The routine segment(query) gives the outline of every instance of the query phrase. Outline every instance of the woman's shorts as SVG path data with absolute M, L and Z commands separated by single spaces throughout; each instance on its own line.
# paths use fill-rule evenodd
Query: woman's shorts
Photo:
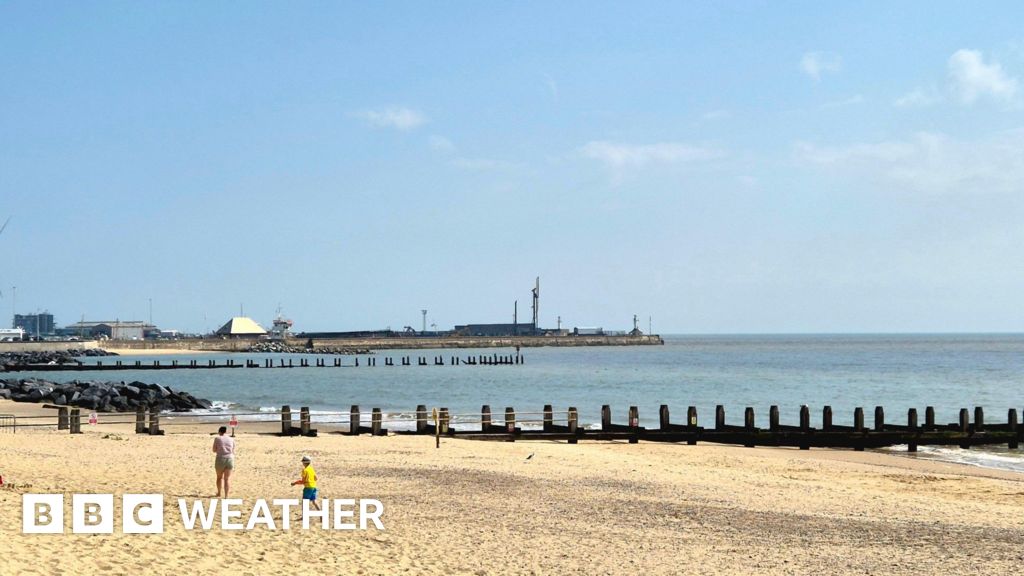
M 218 471 L 229 470 L 233 469 L 233 456 L 217 456 L 215 462 L 215 469 Z

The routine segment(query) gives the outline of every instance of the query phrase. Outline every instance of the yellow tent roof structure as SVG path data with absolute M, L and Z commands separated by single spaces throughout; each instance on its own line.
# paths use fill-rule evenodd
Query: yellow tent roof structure
M 259 335 L 267 334 L 267 331 L 249 317 L 233 317 L 219 329 L 215 333 L 219 335 L 236 336 Z

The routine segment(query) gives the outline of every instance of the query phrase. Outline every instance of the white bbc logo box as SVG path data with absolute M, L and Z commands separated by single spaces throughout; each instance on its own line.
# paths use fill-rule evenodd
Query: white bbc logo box
M 164 532 L 164 498 L 162 494 L 124 494 L 121 501 L 120 522 L 122 532 L 132 534 L 159 534 Z M 110 534 L 114 532 L 114 523 L 117 516 L 113 494 L 72 494 L 72 533 L 97 534 Z M 36 534 L 65 533 L 63 494 L 23 494 L 22 505 L 23 533 Z

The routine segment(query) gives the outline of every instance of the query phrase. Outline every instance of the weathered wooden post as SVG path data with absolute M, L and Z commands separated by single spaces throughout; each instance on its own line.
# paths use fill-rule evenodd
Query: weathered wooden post
M 569 444 L 575 444 L 579 441 L 576 436 L 578 428 L 578 410 L 574 407 L 568 407 L 568 429 L 570 434 L 572 434 L 568 441 Z
M 670 431 L 670 413 L 668 405 L 662 404 L 659 409 L 659 431 L 666 432 Z
M 754 439 L 755 429 L 755 413 L 753 407 L 746 407 L 744 415 L 744 426 L 746 434 L 744 446 L 747 447 L 754 447 L 755 445 Z
M 636 444 L 639 440 L 638 435 L 639 429 L 638 406 L 631 406 L 629 409 L 629 426 L 631 429 L 632 434 L 628 441 L 631 444 Z
M 971 445 L 966 441 L 969 434 L 969 411 L 965 408 L 961 408 L 959 414 L 959 432 L 963 435 L 965 441 L 960 444 L 961 449 L 968 449 Z
M 492 424 L 492 418 L 491 409 L 489 405 L 483 405 L 481 409 L 481 431 L 486 432 L 489 430 Z
M 725 427 L 725 411 L 723 405 L 716 405 L 715 426 L 716 431 L 724 431 Z
M 508 442 L 515 442 L 515 435 L 516 421 L 515 412 L 513 407 L 506 407 L 505 412 L 505 422 L 508 433 Z
M 610 405 L 603 405 L 601 411 L 601 425 L 602 431 L 607 432 L 611 430 L 611 416 Z
M 884 432 L 884 410 L 882 406 L 876 406 L 874 413 L 874 430 L 877 432 Z
M 822 431 L 827 432 L 831 431 L 833 423 L 833 412 L 831 406 L 826 405 L 823 409 L 822 422 Z
M 975 418 L 974 431 L 977 432 L 982 432 L 984 429 L 984 416 L 983 407 L 977 405 L 974 410 L 974 420 Z
M 67 407 L 58 407 L 57 422 L 57 430 L 65 430 L 69 428 L 69 416 Z
M 777 405 L 771 405 L 769 413 L 769 428 L 772 433 L 777 433 L 779 430 L 779 409 Z
M 915 440 L 918 432 L 918 416 L 916 408 L 910 408 L 908 411 L 908 432 L 915 437 L 909 440 L 908 441 L 908 452 L 917 452 L 918 445 Z
M 1008 449 L 1017 449 L 1019 446 L 1018 417 L 1017 409 L 1011 408 L 1008 411 L 1008 415 L 1007 419 L 1008 423 L 1008 427 L 1011 434 L 1011 437 L 1008 443 Z
M 371 434 L 374 436 L 382 436 L 382 414 L 380 408 L 372 408 L 371 417 Z
M 689 429 L 690 435 L 687 441 L 687 445 L 696 445 L 697 441 L 697 429 L 698 425 L 697 408 L 694 406 L 689 406 L 687 410 L 687 426 Z
M 155 408 L 151 407 L 149 413 L 149 435 L 162 435 L 162 431 L 160 429 L 160 412 L 159 408 Z
M 427 433 L 427 428 L 428 424 L 427 420 L 428 416 L 426 406 L 424 405 L 418 405 L 416 409 L 416 430 L 417 434 L 423 434 Z
M 284 435 L 289 435 L 291 432 L 291 423 L 292 419 L 290 407 L 289 405 L 283 405 L 281 409 L 281 424 L 282 428 L 281 433 Z
M 448 434 L 451 432 L 450 425 L 451 419 L 449 409 L 446 407 L 442 407 L 440 410 L 440 420 L 439 420 L 441 428 L 440 433 L 443 434 Z
M 543 409 L 543 432 L 551 432 L 553 427 L 553 412 L 552 405 L 545 405 Z
M 801 405 L 799 412 L 799 424 L 801 435 L 799 447 L 800 450 L 809 450 L 810 418 L 809 407 L 806 405 Z
M 360 409 L 358 405 L 351 405 L 350 410 L 350 435 L 359 435 L 360 431 Z
M 864 447 L 862 439 L 864 432 L 864 412 L 862 407 L 856 407 L 854 414 L 854 431 L 856 435 L 854 451 L 863 451 Z
M 80 415 L 80 409 L 76 408 L 70 409 L 69 420 L 69 434 L 80 434 L 81 432 L 80 424 L 81 420 Z
M 304 436 L 308 436 L 310 432 L 310 412 L 309 407 L 304 406 L 300 408 L 300 433 Z
M 142 434 L 146 432 L 146 414 L 144 406 L 141 405 L 136 408 L 136 413 L 135 432 L 138 434 Z

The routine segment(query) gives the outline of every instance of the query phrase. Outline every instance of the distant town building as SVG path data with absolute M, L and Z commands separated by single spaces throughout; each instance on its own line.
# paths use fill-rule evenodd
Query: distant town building
M 47 312 L 35 314 L 15 314 L 12 328 L 21 328 L 29 336 L 51 336 L 55 334 L 54 320 L 54 316 Z
M 144 338 L 147 330 L 152 327 L 143 321 L 116 321 L 88 321 L 78 322 L 67 326 L 60 331 L 65 336 L 77 336 L 85 339 L 96 338 L 104 338 L 114 340 L 140 340 Z
M 538 331 L 533 323 L 522 324 L 512 323 L 504 324 L 480 324 L 458 325 L 454 326 L 454 333 L 465 336 L 479 336 L 492 337 L 511 336 L 534 335 L 538 333 Z
M 217 335 L 229 337 L 249 337 L 266 335 L 267 331 L 249 317 L 234 317 L 216 331 Z

